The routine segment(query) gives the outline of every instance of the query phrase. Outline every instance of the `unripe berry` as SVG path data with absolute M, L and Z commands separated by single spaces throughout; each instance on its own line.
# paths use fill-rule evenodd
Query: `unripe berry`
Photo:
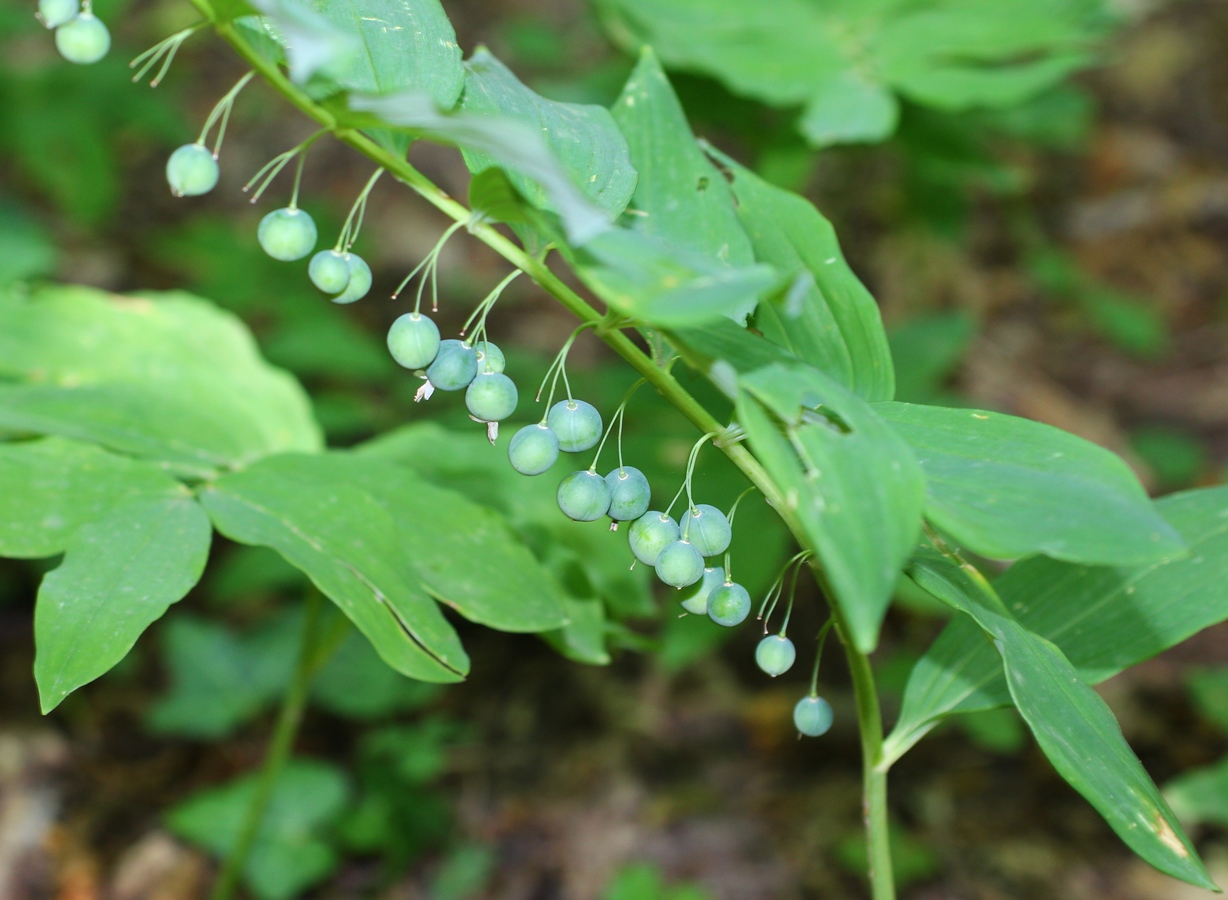
M 166 175 L 172 194 L 178 197 L 203 195 L 211 191 L 217 183 L 219 176 L 218 164 L 211 151 L 200 143 L 182 145 L 174 151 L 169 158 L 166 167 Z
M 584 401 L 569 399 L 554 404 L 548 413 L 547 423 L 558 436 L 561 450 L 568 452 L 581 452 L 595 446 L 600 439 L 603 428 L 602 418 L 596 408 Z
M 55 41 L 57 49 L 65 60 L 78 64 L 93 64 L 104 58 L 109 50 L 111 42 L 110 34 L 105 24 L 90 12 L 83 12 L 56 28 Z
M 387 335 L 387 345 L 392 356 L 397 363 L 408 369 L 422 369 L 430 365 L 435 358 L 440 348 L 440 333 L 436 324 L 428 317 L 416 312 L 400 315 L 393 323 Z
M 39 0 L 37 17 L 46 28 L 52 29 L 70 21 L 80 13 L 80 0 Z
M 680 591 L 681 605 L 688 612 L 701 616 L 707 612 L 709 599 L 712 592 L 724 582 L 725 575 L 722 566 L 705 568 L 700 581 Z
M 367 263 L 359 255 L 346 251 L 345 256 L 349 270 L 349 280 L 344 292 L 332 298 L 333 303 L 346 304 L 352 303 L 366 296 L 372 285 L 372 273 Z
M 708 598 L 707 613 L 714 623 L 727 627 L 733 627 L 742 623 L 749 614 L 752 604 L 749 594 L 743 586 L 737 583 L 725 582 L 712 591 Z
M 656 573 L 661 581 L 676 588 L 686 587 L 700 580 L 704 571 L 703 559 L 692 544 L 679 539 L 663 548 L 657 560 Z
M 282 261 L 294 261 L 306 257 L 313 249 L 317 240 L 317 230 L 314 222 L 309 214 L 297 208 L 288 207 L 273 211 L 264 216 L 258 227 L 258 240 L 262 248 L 269 256 Z
M 325 293 L 334 295 L 339 294 L 345 290 L 350 280 L 350 265 L 344 253 L 334 249 L 320 251 L 312 256 L 308 270 L 309 278 L 317 288 Z
M 633 521 L 644 515 L 648 508 L 651 497 L 651 489 L 647 479 L 640 470 L 630 466 L 614 469 L 604 477 L 611 491 L 610 517 L 617 521 Z
M 518 391 L 513 381 L 505 374 L 478 372 L 466 390 L 466 405 L 472 415 L 483 422 L 497 422 L 508 418 L 515 410 L 518 400 Z
M 796 658 L 796 650 L 791 640 L 782 635 L 768 635 L 763 638 L 757 646 L 755 653 L 755 659 L 759 668 L 767 674 L 773 677 L 779 676 L 791 668 Z
M 831 728 L 833 721 L 833 712 L 829 704 L 825 699 L 815 696 L 807 696 L 798 701 L 794 708 L 793 717 L 795 726 L 800 733 L 807 736 L 816 737 L 823 735 Z
M 666 514 L 658 511 L 648 511 L 631 525 L 628 538 L 630 547 L 637 560 L 647 565 L 655 566 L 663 549 L 680 538 L 678 524 Z
M 569 517 L 577 521 L 593 521 L 607 514 L 611 494 L 604 480 L 596 473 L 590 470 L 583 470 L 570 473 L 560 483 L 557 494 L 557 499 L 561 510 Z
M 441 343 L 435 359 L 427 369 L 427 376 L 432 385 L 440 390 L 451 391 L 464 389 L 472 382 L 477 373 L 476 357 L 471 347 L 458 340 L 450 339 Z
M 559 450 L 557 437 L 545 424 L 528 425 L 519 430 L 512 438 L 509 444 L 509 459 L 514 469 L 522 474 L 529 475 L 538 475 L 548 470 L 558 458 Z
M 474 349 L 478 363 L 479 372 L 504 373 L 506 363 L 504 354 L 495 344 L 485 341 L 480 341 L 474 345 Z
M 731 541 L 732 532 L 728 518 L 718 509 L 708 504 L 700 504 L 684 512 L 679 524 L 682 535 L 693 544 L 705 558 L 719 555 L 725 552 Z

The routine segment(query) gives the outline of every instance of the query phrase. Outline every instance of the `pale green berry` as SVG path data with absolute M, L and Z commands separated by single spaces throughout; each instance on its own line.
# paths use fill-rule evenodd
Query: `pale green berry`
M 344 253 L 334 249 L 320 251 L 312 256 L 308 269 L 309 278 L 316 287 L 325 293 L 333 295 L 339 294 L 345 290 L 350 280 L 350 265 Z
M 817 737 L 826 733 L 832 727 L 834 715 L 830 705 L 825 699 L 815 696 L 807 696 L 798 701 L 794 708 L 793 717 L 795 726 L 802 735 Z
M 466 390 L 466 405 L 472 415 L 482 422 L 497 422 L 508 418 L 515 410 L 518 400 L 518 391 L 513 381 L 506 374 L 492 372 L 488 373 L 479 371 Z
M 178 197 L 204 195 L 216 186 L 219 176 L 218 164 L 211 151 L 200 143 L 182 145 L 174 151 L 169 158 L 166 167 L 166 175 L 172 194 Z
M 682 535 L 693 544 L 705 558 L 717 556 L 728 550 L 732 535 L 731 526 L 726 516 L 717 508 L 707 504 L 700 504 L 684 512 L 679 524 Z
M 732 627 L 742 623 L 748 617 L 752 604 L 750 595 L 742 585 L 732 582 L 725 582 L 712 591 L 708 598 L 707 613 L 714 623 L 727 627 Z
M 708 609 L 709 596 L 715 589 L 724 583 L 724 571 L 722 567 L 709 567 L 704 569 L 703 575 L 699 581 L 692 585 L 681 590 L 679 595 L 682 607 L 688 612 L 698 615 L 704 615 Z
M 557 436 L 544 424 L 528 425 L 519 430 L 512 438 L 509 444 L 509 459 L 514 469 L 522 474 L 529 475 L 538 475 L 548 470 L 558 458 L 559 449 Z
M 393 323 L 387 335 L 387 345 L 392 356 L 399 365 L 409 369 L 422 369 L 430 365 L 437 356 L 440 346 L 440 333 L 436 324 L 428 317 L 416 312 L 400 315 Z
M 505 371 L 506 362 L 505 357 L 501 349 L 491 342 L 480 341 L 473 345 L 479 368 L 479 372 L 501 373 Z
M 310 215 L 298 208 L 288 207 L 273 211 L 264 216 L 258 227 L 258 240 L 262 248 L 269 256 L 282 261 L 293 261 L 304 258 L 313 250 L 317 240 L 317 229 Z
M 666 514 L 658 511 L 650 510 L 634 522 L 630 527 L 628 538 L 630 547 L 638 560 L 647 565 L 655 566 L 663 549 L 668 545 L 678 540 L 680 533 L 677 523 Z
M 561 510 L 569 517 L 577 521 L 593 521 L 606 515 L 609 507 L 610 491 L 603 478 L 591 470 L 583 470 L 570 473 L 560 483 L 557 494 L 557 499 Z
M 79 0 L 39 0 L 37 16 L 44 26 L 50 29 L 55 28 L 71 20 L 79 14 L 80 10 Z
M 57 27 L 55 33 L 55 43 L 58 51 L 67 61 L 78 64 L 93 64 L 104 58 L 109 50 L 111 42 L 110 34 L 105 24 L 90 12 L 83 11 L 72 19 Z
M 458 340 L 450 339 L 442 342 L 435 359 L 427 369 L 428 380 L 436 388 L 446 391 L 454 391 L 466 388 L 473 380 L 477 373 L 476 357 L 471 347 Z
M 348 265 L 349 273 L 349 280 L 344 291 L 340 294 L 332 298 L 333 303 L 346 304 L 352 303 L 366 296 L 372 285 L 372 273 L 368 265 L 361 257 L 351 252 L 346 252 L 344 256 Z
M 597 409 L 585 401 L 569 399 L 553 404 L 547 416 L 547 423 L 558 436 L 561 450 L 571 453 L 585 451 L 595 446 L 600 439 L 603 429 L 602 419 Z
M 693 545 L 683 540 L 678 540 L 664 547 L 659 555 L 655 569 L 659 579 L 665 583 L 676 588 L 682 588 L 693 584 L 702 578 L 704 571 L 703 559 Z
M 616 521 L 633 521 L 640 518 L 647 511 L 651 497 L 651 489 L 648 481 L 641 471 L 634 467 L 624 466 L 613 470 L 604 477 L 611 490 L 610 517 Z
M 755 653 L 755 659 L 759 668 L 767 674 L 773 677 L 779 676 L 791 668 L 796 658 L 796 650 L 791 640 L 782 635 L 768 635 L 763 638 L 757 646 Z

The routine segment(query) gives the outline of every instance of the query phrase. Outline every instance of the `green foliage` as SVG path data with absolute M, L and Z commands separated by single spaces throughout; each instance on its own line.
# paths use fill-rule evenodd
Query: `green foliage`
M 1169 807 L 1125 741 L 1112 713 L 1103 700 L 1080 678 L 1078 672 L 1057 646 L 1019 624 L 1009 609 L 978 574 L 971 576 L 938 557 L 925 556 L 915 559 L 909 575 L 931 593 L 968 615 L 992 640 L 1002 664 L 1012 700 L 1056 770 L 1097 809 L 1127 845 L 1156 868 L 1188 882 L 1212 889 L 1216 888 Z
M 258 900 L 288 900 L 328 876 L 338 865 L 338 855 L 322 836 L 344 807 L 350 789 L 342 772 L 323 762 L 299 760 L 290 763 L 273 785 L 269 804 L 243 873 L 248 884 Z M 197 794 L 171 811 L 166 820 L 170 830 L 181 838 L 204 847 L 217 857 L 226 858 L 237 843 L 257 785 L 254 777 L 243 777 L 226 785 Z
M 650 864 L 628 864 L 620 869 L 603 895 L 603 900 L 708 900 L 710 894 L 699 886 L 683 884 L 668 884 L 657 867 Z
M 913 447 L 927 483 L 926 512 L 931 521 L 973 552 L 986 557 L 1012 559 L 1036 553 L 1070 561 L 1095 564 L 1138 565 L 1180 555 L 1184 549 L 1180 537 L 1155 510 L 1132 472 L 1120 458 L 1097 446 L 1050 426 L 998 413 L 891 403 L 874 407 Z
M 1091 63 L 1095 45 L 1112 24 L 1101 0 L 1048 0 L 1026 4 L 994 4 L 964 0 L 876 0 L 867 3 L 850 0 L 819 5 L 797 0 L 747 4 L 731 0 L 595 0 L 614 41 L 630 49 L 650 44 L 668 65 L 712 75 L 734 92 L 777 106 L 804 107 L 797 127 L 812 145 L 884 140 L 895 130 L 901 98 L 947 110 L 1016 105 Z

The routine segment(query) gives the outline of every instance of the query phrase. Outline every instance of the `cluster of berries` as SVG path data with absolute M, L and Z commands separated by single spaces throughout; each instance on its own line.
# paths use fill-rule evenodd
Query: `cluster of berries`
M 511 416 L 518 404 L 518 391 L 514 382 L 505 373 L 505 356 L 494 343 L 483 340 L 473 343 L 452 339 L 441 341 L 439 329 L 432 319 L 418 311 L 401 315 L 394 321 L 387 335 L 387 345 L 394 360 L 403 367 L 424 373 L 425 382 L 416 395 L 416 400 L 429 398 L 435 390 L 450 391 L 465 390 L 466 406 L 474 419 L 493 427 L 491 431 L 492 442 L 497 433 L 497 423 Z
M 61 56 L 70 62 L 78 64 L 91 64 L 100 61 L 108 53 L 111 43 L 110 33 L 105 24 L 93 14 L 89 0 L 83 4 L 78 0 L 39 0 L 37 16 L 44 26 L 55 31 L 55 44 Z

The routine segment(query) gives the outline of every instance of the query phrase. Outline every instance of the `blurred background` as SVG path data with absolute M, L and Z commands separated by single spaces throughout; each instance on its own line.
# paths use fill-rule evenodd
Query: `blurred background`
M 1130 0 L 1102 36 L 1095 66 L 1013 105 L 955 113 L 905 101 L 889 140 L 814 150 L 795 129 L 796 113 L 734 96 L 713 77 L 673 73 L 695 131 L 777 183 L 810 196 L 834 223 L 850 262 L 880 301 L 896 357 L 900 400 L 991 408 L 1052 423 L 1122 453 L 1154 494 L 1221 482 L 1228 462 L 1228 20 L 1228 6 L 1209 0 Z M 807 687 L 808 665 L 770 682 L 753 666 L 754 622 L 728 633 L 691 618 L 614 556 L 606 599 L 610 665 L 578 665 L 539 640 L 459 626 L 476 665 L 469 683 L 444 689 L 407 682 L 386 669 L 354 633 L 317 679 L 305 728 L 248 872 L 256 898 L 737 900 L 864 897 L 859 758 L 851 695 L 839 653 L 829 650 L 819 679 L 836 712 L 836 727 L 822 739 L 797 741 L 789 713 Z M 168 152 L 194 139 L 213 104 L 245 71 L 225 46 L 203 34 L 187 42 L 160 88 L 130 83 L 129 58 L 195 18 L 184 0 L 97 0 L 116 43 L 108 59 L 89 68 L 65 64 L 24 1 L 0 5 L 0 284 L 57 279 L 121 291 L 186 289 L 241 315 L 270 359 L 304 381 L 333 446 L 347 446 L 425 417 L 479 440 L 454 396 L 414 406 L 417 382 L 388 358 L 382 336 L 403 305 L 385 299 L 449 224 L 407 189 L 384 179 L 373 194 L 357 250 L 373 265 L 376 289 L 355 307 L 331 306 L 296 268 L 268 259 L 254 241 L 259 216 L 289 199 L 287 175 L 254 207 L 240 189 L 265 161 L 312 133 L 311 125 L 257 82 L 242 93 L 230 123 L 219 189 L 201 199 L 172 199 L 163 178 Z M 33 679 L 32 615 L 38 578 L 57 562 L 0 562 L 0 897 L 68 900 L 172 900 L 205 896 L 214 870 L 208 851 L 234 832 L 292 663 L 305 583 L 274 555 L 218 540 L 204 583 L 153 628 L 121 666 L 41 719 Z M 1136 861 L 1085 803 L 1057 777 L 1009 710 L 954 720 L 906 757 L 891 775 L 898 876 L 904 898 L 1177 898 L 1203 896 Z M 1228 751 L 1228 629 L 1218 627 L 1100 687 L 1156 782 L 1168 786 L 1220 883 L 1228 884 L 1228 769 L 1213 769 Z M 533 88 L 553 99 L 609 104 L 632 66 L 581 0 L 446 1 L 463 48 L 486 44 Z M 546 296 L 519 278 L 491 314 L 490 337 L 505 349 L 525 400 L 575 323 Z M 626 457 L 659 485 L 680 485 L 693 431 L 644 390 L 627 412 Z M 354 153 L 325 139 L 310 150 L 301 201 L 330 241 L 372 168 Z M 461 231 L 444 248 L 439 268 L 442 330 L 453 331 L 509 268 Z M 905 593 L 891 615 L 876 660 L 890 718 L 911 665 L 944 623 L 933 605 Z M 792 548 L 761 504 L 745 502 L 734 535 L 739 579 L 761 597 Z M 575 345 L 568 370 L 577 393 L 610 412 L 635 378 L 589 335 Z M 421 145 L 410 158 L 453 195 L 465 197 L 468 174 L 455 152 Z M 727 506 L 745 485 L 710 452 L 696 469 L 697 500 Z M 455 442 L 438 446 L 441 479 L 469 477 L 449 461 Z M 799 632 L 820 624 L 810 596 L 799 596 Z M 553 475 L 532 485 L 552 498 Z

